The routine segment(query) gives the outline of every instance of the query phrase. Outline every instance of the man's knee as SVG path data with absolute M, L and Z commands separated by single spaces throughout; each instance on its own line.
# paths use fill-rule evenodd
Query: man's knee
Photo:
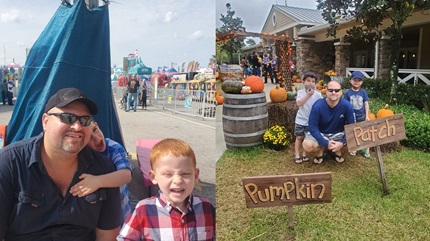
M 303 148 L 306 152 L 313 152 L 317 150 L 318 148 L 318 143 L 315 142 L 311 140 L 304 140 L 302 144 Z

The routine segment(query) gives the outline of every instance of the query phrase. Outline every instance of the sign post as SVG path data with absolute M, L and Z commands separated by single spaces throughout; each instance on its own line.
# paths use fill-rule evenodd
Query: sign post
M 345 132 L 348 149 L 349 152 L 353 152 L 358 150 L 377 146 L 376 147 L 379 174 L 383 185 L 383 191 L 384 195 L 389 194 L 389 190 L 387 185 L 383 163 L 382 154 L 380 149 L 380 145 L 406 139 L 406 136 L 404 124 L 404 117 L 402 113 L 390 116 L 381 118 L 372 121 L 368 121 L 347 125 L 345 127 Z
M 288 222 L 290 228 L 294 228 L 293 213 L 293 205 L 299 205 L 321 203 L 331 202 L 332 196 L 331 189 L 332 178 L 330 172 L 323 172 L 321 173 L 295 174 L 291 175 L 269 176 L 246 177 L 242 179 L 245 195 L 246 204 L 248 208 L 283 206 L 288 206 Z

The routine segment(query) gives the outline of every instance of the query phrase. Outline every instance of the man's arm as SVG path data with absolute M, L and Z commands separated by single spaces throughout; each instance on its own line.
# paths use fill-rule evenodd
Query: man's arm
M 70 192 L 73 196 L 77 196 L 82 197 L 90 194 L 94 192 L 100 188 L 105 188 L 118 187 L 126 184 L 131 181 L 131 171 L 128 169 L 120 169 L 122 170 L 115 171 L 111 173 L 106 174 L 97 176 L 85 173 L 80 176 L 81 181 L 76 184 L 71 188 Z
M 321 117 L 319 116 L 323 114 L 324 113 L 320 113 L 320 108 L 316 108 L 317 101 L 312 107 L 309 117 L 308 125 L 309 131 L 311 134 L 317 141 L 319 145 L 319 146 L 326 147 L 328 146 L 328 141 L 325 139 L 323 137 L 319 129 L 318 125 Z M 321 106 L 319 105 L 318 105 L 319 107 Z
M 14 194 L 12 187 L 12 183 L 13 179 L 10 175 L 12 172 L 10 165 L 7 164 L 10 163 L 8 156 L 6 156 L 4 151 L 1 153 L 0 151 L 0 240 L 2 240 L 6 234 L 8 229 L 8 222 L 11 210 L 12 210 L 12 202 L 11 198 L 13 198 Z
M 116 238 L 119 232 L 120 228 L 121 227 L 117 227 L 117 228 L 110 230 L 104 230 L 97 228 L 96 229 L 96 241 L 116 241 Z

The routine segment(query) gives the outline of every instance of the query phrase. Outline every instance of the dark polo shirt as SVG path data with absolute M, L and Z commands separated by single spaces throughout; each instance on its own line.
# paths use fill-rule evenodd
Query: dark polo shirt
M 0 241 L 3 237 L 7 240 L 30 240 L 34 241 L 41 240 L 59 240 L 63 241 L 74 240 L 95 240 L 95 228 L 107 230 L 121 226 L 121 215 L 120 196 L 118 188 L 102 188 L 91 194 L 81 198 L 73 196 L 69 193 L 63 198 L 60 190 L 48 175 L 46 170 L 42 163 L 40 149 L 43 139 L 43 133 L 35 137 L 13 143 L 9 145 L 0 151 Z M 83 173 L 99 175 L 115 171 L 113 164 L 98 153 L 86 147 L 78 155 L 79 162 L 77 171 L 69 188 L 79 181 L 79 176 Z

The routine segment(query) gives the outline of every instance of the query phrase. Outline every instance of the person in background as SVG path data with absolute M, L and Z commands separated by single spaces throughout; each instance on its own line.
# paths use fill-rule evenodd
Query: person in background
M 295 123 L 295 128 L 294 135 L 296 136 L 295 143 L 295 156 L 293 159 L 294 162 L 298 164 L 309 161 L 309 157 L 304 149 L 301 157 L 300 153 L 300 149 L 302 145 L 305 135 L 305 133 L 309 131 L 308 126 L 309 115 L 312 107 L 314 103 L 323 97 L 319 91 L 315 91 L 315 87 L 317 79 L 317 76 L 312 72 L 307 72 L 303 75 L 302 80 L 305 87 L 297 92 L 296 103 L 299 108 L 296 116 Z
M 342 91 L 340 83 L 334 80 L 327 84 L 327 98 L 317 100 L 312 107 L 309 117 L 308 125 L 309 131 L 306 135 L 302 145 L 304 150 L 308 153 L 312 153 L 316 152 L 316 156 L 314 160 L 314 164 L 321 164 L 324 160 L 323 154 L 325 149 L 334 154 L 335 160 L 339 163 L 345 162 L 341 151 L 342 147 L 346 145 L 346 140 L 344 132 L 344 125 L 355 123 L 354 112 L 351 104 L 346 99 L 342 98 Z
M 9 76 L 9 79 L 7 83 L 7 95 L 8 105 L 14 105 L 13 102 L 13 89 L 15 86 L 13 78 L 13 76 L 11 73 Z
M 249 66 L 246 60 L 245 59 L 245 58 L 241 60 L 240 65 L 242 68 L 242 72 L 243 78 L 246 78 L 248 75 L 248 68 Z
M 93 193 L 101 188 L 119 187 L 121 195 L 121 203 L 123 218 L 124 222 L 131 213 L 130 201 L 129 201 L 127 184 L 131 181 L 132 175 L 132 170 L 127 158 L 126 152 L 123 146 L 117 142 L 108 138 L 105 138 L 97 123 L 94 120 L 91 124 L 92 131 L 91 138 L 88 144 L 89 147 L 101 153 L 114 164 L 116 171 L 102 175 L 93 175 L 84 173 L 79 176 L 80 182 L 71 187 L 70 192 L 73 196 L 84 197 Z
M 137 98 L 138 94 L 138 90 L 140 86 L 140 84 L 138 80 L 137 79 L 136 75 L 132 75 L 127 85 L 128 92 L 127 103 L 126 111 L 127 113 L 130 109 L 131 100 L 133 100 L 133 108 L 134 112 L 136 112 L 138 99 Z
M 363 88 L 361 88 L 364 79 L 364 75 L 359 71 L 354 71 L 351 76 L 350 82 L 351 84 L 351 89 L 347 90 L 344 95 L 344 98 L 351 103 L 355 114 L 355 119 L 357 123 L 370 120 L 369 115 L 369 104 L 368 100 L 369 100 L 367 93 Z M 371 157 L 369 153 L 369 148 L 362 150 L 362 153 L 365 158 L 370 159 Z M 357 152 L 351 152 L 350 155 L 355 156 Z
M 147 89 L 145 85 L 142 85 L 141 93 L 140 94 L 140 98 L 142 102 L 142 109 L 147 109 Z
M 6 105 L 7 94 L 8 92 L 7 90 L 8 86 L 7 79 L 6 77 L 4 78 L 3 79 L 1 83 L 0 90 L 1 88 L 1 94 L 3 105 Z
M 276 54 L 274 54 L 271 62 L 272 72 L 274 80 L 276 84 L 279 83 L 278 77 L 277 74 L 278 62 L 278 58 Z
M 190 146 L 182 140 L 174 139 L 164 139 L 156 144 L 151 151 L 150 156 L 151 169 L 149 173 L 150 178 L 153 184 L 159 186 L 160 190 L 156 196 L 145 199 L 139 202 L 129 220 L 123 226 L 116 240 L 149 240 L 162 241 L 167 240 L 171 241 L 182 240 L 215 240 L 215 208 L 207 199 L 192 194 L 193 189 L 199 177 L 199 170 L 196 166 L 196 160 L 194 152 Z
M 271 63 L 270 53 L 266 53 L 263 57 L 262 61 L 263 63 L 263 70 L 264 80 L 266 84 L 267 82 L 267 75 L 269 74 L 271 81 L 272 85 L 273 83 L 274 85 L 275 81 L 273 77 Z
M 96 175 L 101 175 L 115 171 L 113 164 L 100 154 L 87 146 L 91 136 L 92 130 L 90 126 L 92 119 L 91 115 L 97 114 L 98 110 L 96 104 L 92 101 L 81 91 L 75 88 L 65 88 L 60 90 L 50 98 L 45 106 L 45 112 L 42 117 L 43 132 L 37 136 L 9 144 L 0 151 L 0 239 L 17 241 L 32 240 L 60 240 L 65 241 L 114 240 L 120 228 L 121 220 L 120 193 L 118 188 L 103 188 L 98 190 L 90 195 L 81 198 L 70 194 L 70 187 L 79 182 L 79 176 L 85 173 Z
M 255 52 L 254 51 L 251 57 L 251 63 L 253 70 L 253 75 L 260 76 L 261 78 L 261 64 L 262 62 L 260 56 Z

